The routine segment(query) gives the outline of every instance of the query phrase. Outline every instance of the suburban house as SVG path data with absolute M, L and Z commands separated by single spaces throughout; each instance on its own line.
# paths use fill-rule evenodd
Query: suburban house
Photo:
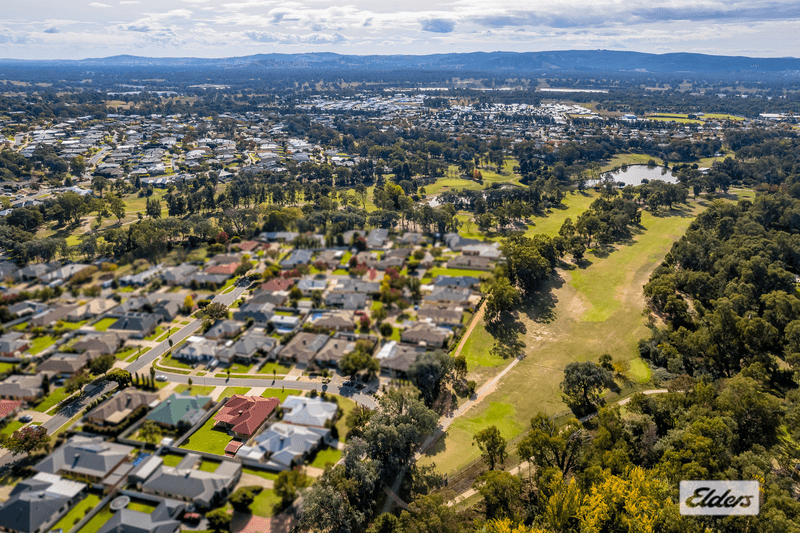
M 186 503 L 170 500 L 162 500 L 151 513 L 125 508 L 116 511 L 103 526 L 101 526 L 97 533 L 176 533 L 181 530 L 182 523 L 179 519 L 186 508 Z
M 75 308 L 66 315 L 67 320 L 74 322 L 78 322 L 90 319 L 105 313 L 119 305 L 115 300 L 107 299 L 95 298 L 86 303 Z
M 329 422 L 333 422 L 336 416 L 338 409 L 338 404 L 331 402 L 326 402 L 319 397 L 313 398 L 288 395 L 282 405 L 284 412 L 282 422 L 296 425 L 311 426 L 322 428 Z
M 355 342 L 353 341 L 335 337 L 330 339 L 315 356 L 314 361 L 317 365 L 324 365 L 332 367 L 337 367 L 344 356 L 348 353 L 355 351 Z
M 7 357 L 11 357 L 18 355 L 27 350 L 30 344 L 30 341 L 26 339 L 22 332 L 13 331 L 0 336 L 0 356 Z
M 478 289 L 480 286 L 480 279 L 472 276 L 445 276 L 441 275 L 436 277 L 432 284 L 435 287 L 447 287 L 461 289 Z
M 126 473 L 131 465 L 125 461 L 135 449 L 130 446 L 109 442 L 102 437 L 87 437 L 79 435 L 75 435 L 40 462 L 34 466 L 34 471 L 52 474 L 68 474 L 77 475 L 108 486 L 114 486 L 123 479 L 119 474 Z M 117 469 L 121 470 L 117 475 L 113 475 Z
M 29 300 L 24 300 L 26 301 L 19 302 L 8 307 L 9 313 L 18 317 L 37 314 L 49 308 L 46 304 Z
M 214 416 L 217 427 L 222 427 L 235 437 L 247 440 L 255 434 L 273 413 L 275 409 L 280 403 L 277 398 L 265 398 L 258 396 L 249 396 L 236 394 L 230 397 Z
M 198 336 L 190 336 L 185 343 L 178 350 L 173 353 L 173 358 L 197 362 L 209 361 L 215 358 L 221 349 L 217 343 L 211 340 Z
M 235 337 L 241 332 L 242 326 L 239 322 L 228 320 L 219 320 L 203 335 L 207 338 L 216 340 L 221 339 L 229 339 Z
M 314 326 L 321 327 L 336 331 L 353 331 L 355 328 L 355 319 L 353 311 L 343 310 L 342 311 L 328 312 L 323 314 L 312 322 Z
M 143 492 L 190 503 L 200 509 L 210 509 L 225 501 L 240 479 L 242 471 L 241 464 L 231 461 L 222 461 L 214 472 L 207 472 L 198 468 L 202 460 L 199 455 L 189 453 L 174 467 L 165 466 L 161 457 L 153 456 L 142 462 L 132 474 L 131 479 Z
M 448 305 L 454 305 L 465 306 L 469 304 L 469 299 L 472 295 L 472 291 L 469 289 L 465 289 L 453 288 L 445 286 L 439 286 L 434 288 L 431 294 L 425 296 L 424 299 L 427 302 L 433 302 L 437 304 Z
M 447 261 L 447 267 L 450 268 L 464 269 L 483 270 L 492 270 L 492 260 L 491 258 L 478 255 L 464 255 L 462 254 Z
M 420 320 L 430 322 L 438 326 L 449 326 L 451 327 L 460 326 L 463 316 L 463 309 L 459 307 L 437 308 L 439 307 L 422 307 L 417 311 L 417 315 Z
M 373 249 L 382 248 L 388 238 L 389 234 L 389 230 L 382 228 L 371 229 L 366 238 L 367 248 Z
M 307 264 L 311 261 L 313 255 L 313 251 L 304 249 L 294 249 L 288 257 L 280 262 L 280 267 L 283 269 L 293 269 L 300 265 Z
M 0 383 L 0 398 L 4 398 L 24 400 L 30 402 L 36 401 L 43 395 L 42 382 L 43 377 L 41 374 L 35 375 L 16 375 L 11 375 Z
M 13 416 L 19 411 L 21 407 L 23 402 L 19 400 L 0 400 L 0 420 L 2 420 Z
M 37 365 L 37 372 L 43 371 L 52 373 L 59 376 L 70 376 L 78 372 L 85 367 L 89 360 L 88 353 L 69 353 L 59 352 L 52 355 L 45 361 Z
M 251 302 L 247 302 L 234 311 L 234 320 L 245 321 L 249 318 L 253 319 L 255 323 L 262 324 L 266 324 L 274 315 L 275 304 L 265 302 L 259 303 Z
M 250 361 L 259 352 L 266 354 L 270 354 L 278 344 L 277 339 L 267 336 L 262 332 L 256 332 L 251 329 L 244 333 L 239 339 L 229 346 L 226 346 L 217 353 L 218 360 L 229 363 L 235 360 Z
M 429 347 L 440 348 L 446 346 L 448 339 L 453 334 L 451 330 L 437 326 L 429 322 L 418 322 L 401 332 L 401 341 L 406 343 L 423 345 Z
M 15 533 L 46 533 L 60 518 L 85 497 L 87 485 L 83 483 L 63 479 L 55 474 L 38 473 L 29 479 L 18 481 L 9 494 L 9 498 L 0 505 L 0 530 Z
M 174 393 L 148 413 L 145 419 L 154 421 L 161 425 L 169 428 L 186 427 L 190 427 L 199 421 L 213 404 L 212 398 L 208 396 L 194 396 L 183 394 Z
M 295 283 L 295 281 L 291 279 L 281 278 L 274 278 L 261 285 L 260 289 L 273 292 L 283 291 L 287 291 L 293 287 Z
M 415 363 L 417 356 L 425 350 L 417 347 L 399 344 L 395 341 L 390 341 L 382 346 L 379 352 L 375 356 L 379 363 L 381 371 L 387 375 L 395 378 L 406 376 L 411 365 Z
M 118 392 L 112 397 L 91 411 L 86 415 L 87 419 L 91 422 L 98 425 L 114 425 L 119 423 L 126 417 L 142 406 L 148 406 L 158 400 L 158 393 L 148 393 L 133 389 L 127 389 Z
M 169 268 L 162 272 L 161 276 L 165 283 L 169 285 L 184 285 L 192 275 L 198 271 L 198 267 L 190 264 L 183 264 L 181 265 Z
M 281 470 L 287 470 L 301 462 L 330 438 L 330 430 L 325 428 L 307 427 L 278 422 L 272 425 L 265 431 L 255 437 L 255 444 L 251 446 L 241 446 L 236 457 L 260 461 L 266 460 L 266 464 Z
M 138 313 L 130 312 L 123 315 L 109 327 L 109 329 L 130 332 L 131 337 L 141 339 L 150 335 L 154 332 L 157 326 L 163 319 L 161 316 L 149 313 Z
M 60 320 L 64 320 L 77 306 L 68 304 L 50 308 L 43 311 L 31 317 L 28 321 L 29 324 L 35 326 L 44 326 Z
M 324 304 L 328 307 L 338 308 L 348 310 L 355 310 L 364 308 L 367 300 L 367 294 L 354 292 L 347 293 L 337 292 L 329 292 L 324 298 Z
M 89 334 L 81 338 L 72 345 L 74 349 L 80 351 L 91 351 L 103 354 L 113 354 L 122 346 L 127 338 L 126 334 L 111 332 L 97 334 Z
M 314 291 L 324 291 L 327 287 L 328 280 L 324 279 L 302 279 L 296 283 L 296 287 L 301 290 L 304 296 L 311 296 Z
M 299 332 L 295 336 L 280 352 L 279 355 L 282 359 L 294 361 L 299 364 L 307 365 L 314 358 L 316 354 L 327 342 L 330 338 L 328 335 L 303 332 Z

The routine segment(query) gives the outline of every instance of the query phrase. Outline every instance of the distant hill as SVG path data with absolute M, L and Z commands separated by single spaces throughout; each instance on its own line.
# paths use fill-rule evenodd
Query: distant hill
M 31 61 L 8 59 L 0 59 L 0 65 L 11 65 L 81 67 L 146 67 L 186 69 L 207 68 L 275 70 L 360 70 L 383 71 L 414 70 L 482 72 L 600 71 L 607 72 L 640 71 L 657 73 L 688 72 L 694 73 L 751 72 L 800 72 L 800 58 L 755 58 L 740 56 L 720 56 L 686 53 L 655 54 L 602 50 L 571 50 L 521 53 L 511 52 L 486 52 L 421 55 L 375 55 L 361 56 L 330 53 L 280 54 L 264 54 L 226 58 L 152 58 L 126 55 L 78 60 L 47 60 Z

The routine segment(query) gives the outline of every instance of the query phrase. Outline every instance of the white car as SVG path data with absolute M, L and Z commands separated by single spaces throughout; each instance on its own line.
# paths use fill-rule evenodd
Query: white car
M 155 376 L 155 380 L 160 382 L 164 382 L 168 379 L 166 375 L 160 374 Z

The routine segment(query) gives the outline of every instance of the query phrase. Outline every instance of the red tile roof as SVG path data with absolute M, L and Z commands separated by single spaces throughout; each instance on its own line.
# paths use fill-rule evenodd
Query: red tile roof
M 245 443 L 241 441 L 233 440 L 225 447 L 225 455 L 235 456 L 238 449 Z
M 273 278 L 273 279 L 261 285 L 261 289 L 271 291 L 281 291 L 290 289 L 295 283 L 295 281 L 291 279 L 279 278 Z
M 276 398 L 264 398 L 256 396 L 233 395 L 217 413 L 214 418 L 218 422 L 228 424 L 235 433 L 250 436 L 255 432 L 272 413 L 281 402 Z
M 22 401 L 6 400 L 0 400 L 0 419 L 4 418 L 12 413 L 22 405 Z
M 225 274 L 232 275 L 236 269 L 240 265 L 237 263 L 226 264 L 218 265 L 206 268 L 203 272 L 210 274 Z
M 256 241 L 243 241 L 235 245 L 241 250 L 244 251 L 250 251 L 261 245 L 262 244 Z

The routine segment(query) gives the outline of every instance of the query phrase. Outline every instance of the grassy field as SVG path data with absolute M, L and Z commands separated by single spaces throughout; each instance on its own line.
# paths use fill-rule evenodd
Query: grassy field
M 601 166 L 601 172 L 606 172 L 622 166 L 622 164 L 633 165 L 646 165 L 650 159 L 654 160 L 658 166 L 663 166 L 663 160 L 657 157 L 645 154 L 634 153 L 632 154 L 617 154 L 615 155 Z
M 648 368 L 638 357 L 637 342 L 649 334 L 642 312 L 646 303 L 641 288 L 672 245 L 684 232 L 702 206 L 693 202 L 690 207 L 673 211 L 671 216 L 654 216 L 648 212 L 642 214 L 643 231 L 634 234 L 630 241 L 616 245 L 614 250 L 592 250 L 587 253 L 585 261 L 579 268 L 566 263 L 546 288 L 527 303 L 519 316 L 523 327 L 519 337 L 526 345 L 526 357 L 510 372 L 486 398 L 451 425 L 446 435 L 423 460 L 423 464 L 435 463 L 441 472 L 454 472 L 478 457 L 478 450 L 471 445 L 473 433 L 494 423 L 508 439 L 524 431 L 532 417 L 540 410 L 551 414 L 566 410 L 558 388 L 566 365 L 575 361 L 597 360 L 604 352 L 631 362 L 631 382 L 624 386 L 626 391 L 644 387 L 650 376 Z M 500 370 L 508 361 L 492 360 L 488 352 L 493 340 L 479 325 L 474 331 L 475 339 L 468 339 L 463 352 L 467 357 L 470 377 Z
M 476 381 L 477 387 L 481 386 L 487 381 L 496 375 L 509 362 L 498 356 L 494 356 L 490 352 L 494 342 L 493 337 L 486 331 L 485 324 L 482 322 L 475 327 L 470 335 L 464 343 L 461 354 L 466 356 L 469 379 Z
M 569 192 L 564 199 L 559 207 L 549 210 L 546 215 L 532 217 L 534 225 L 529 227 L 525 235 L 529 237 L 536 234 L 545 234 L 551 236 L 557 235 L 566 218 L 571 218 L 574 223 L 579 215 L 589 208 L 590 204 L 599 197 L 599 194 L 591 190 L 582 192 Z

